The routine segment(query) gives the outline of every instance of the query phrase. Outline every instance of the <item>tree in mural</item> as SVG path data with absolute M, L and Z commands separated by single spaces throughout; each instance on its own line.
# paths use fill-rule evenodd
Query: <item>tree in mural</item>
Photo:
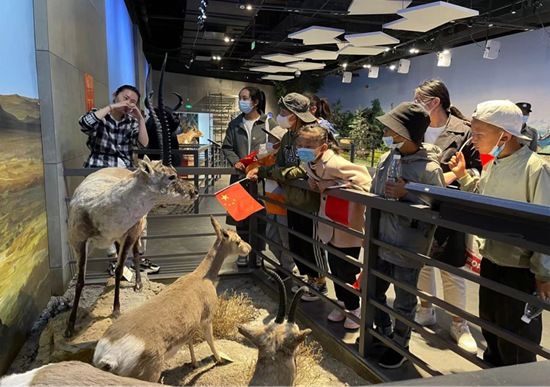
M 371 162 L 374 158 L 374 152 L 381 146 L 384 126 L 375 118 L 384 114 L 378 99 L 376 99 L 371 102 L 371 107 L 356 109 L 349 125 L 351 129 L 349 134 L 356 147 L 356 151 L 358 155 L 364 155 L 370 152 L 371 154 Z
M 340 137 L 349 137 L 349 133 L 351 129 L 350 125 L 354 115 L 351 111 L 347 110 L 344 111 L 340 99 L 336 103 L 332 104 L 331 109 L 332 116 L 331 120 Z

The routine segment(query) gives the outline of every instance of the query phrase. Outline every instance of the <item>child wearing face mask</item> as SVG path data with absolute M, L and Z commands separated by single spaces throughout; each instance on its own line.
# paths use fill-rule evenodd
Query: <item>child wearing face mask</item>
M 439 148 L 429 144 L 422 144 L 422 140 L 430 121 L 429 115 L 423 107 L 415 103 L 403 102 L 388 113 L 377 118 L 384 126 L 384 143 L 392 149 L 381 157 L 372 184 L 371 193 L 413 203 L 420 203 L 419 199 L 404 188 L 406 182 L 414 182 L 444 187 L 445 183 L 442 170 L 438 163 Z M 379 233 L 380 240 L 413 252 L 427 255 L 430 250 L 435 230 L 434 226 L 397 214 L 382 212 L 380 216 Z M 422 264 L 393 251 L 380 247 L 375 265 L 378 271 L 416 288 Z M 390 316 L 378 308 L 375 314 L 376 331 L 391 338 L 403 347 L 408 348 L 412 328 L 397 319 L 393 328 Z M 412 320 L 414 318 L 417 302 L 417 296 L 395 286 L 394 290 L 396 295 L 393 307 L 396 311 Z M 407 359 L 393 349 L 387 348 L 380 358 L 378 364 L 385 368 L 399 368 Z M 375 300 L 386 306 L 386 293 L 390 283 L 377 277 L 375 288 Z M 398 154 L 401 158 L 401 178 L 397 181 L 388 181 L 388 170 L 393 158 Z
M 529 139 L 521 133 L 522 125 L 522 112 L 513 102 L 506 100 L 485 101 L 478 105 L 472 117 L 472 136 L 474 145 L 481 155 L 492 158 L 478 179 L 467 174 L 464 155 L 460 152 L 450 160 L 449 167 L 459 178 L 462 190 L 500 198 L 542 205 L 550 207 L 550 164 L 521 142 Z M 529 294 L 536 292 L 541 300 L 550 302 L 550 256 L 500 242 L 476 237 L 482 257 L 480 275 L 484 277 Z M 542 326 L 541 317 L 534 318 L 529 324 L 522 321 L 525 303 L 480 285 L 479 292 L 479 317 L 499 326 L 537 344 L 541 342 Z M 482 328 L 487 344 L 483 359 L 495 366 L 503 366 L 536 361 L 536 354 L 505 340 Z
M 365 207 L 357 203 L 343 201 L 328 195 L 334 187 L 344 187 L 362 191 L 369 192 L 371 187 L 371 176 L 366 168 L 352 163 L 339 155 L 335 142 L 328 130 L 317 123 L 300 128 L 297 142 L 298 150 L 307 160 L 306 169 L 308 176 L 308 182 L 311 188 L 321 191 L 321 202 L 318 216 L 338 222 L 363 233 L 365 220 Z M 330 247 L 356 259 L 358 259 L 363 240 L 322 222 L 317 222 L 317 238 Z M 328 251 L 328 262 L 332 274 L 341 281 L 350 284 L 354 283 L 360 268 Z M 360 304 L 359 297 L 351 293 L 338 284 L 334 283 L 336 295 L 339 304 L 360 319 Z M 327 317 L 330 322 L 344 322 L 344 328 L 353 330 L 359 328 L 359 324 L 345 315 L 341 310 L 336 308 Z M 343 213 L 343 216 L 336 213 Z
M 307 161 L 308 154 L 297 152 L 296 142 L 300 128 L 307 124 L 317 122 L 316 118 L 310 111 L 310 100 L 299 93 L 289 93 L 279 100 L 280 113 L 277 117 L 277 123 L 288 131 L 281 140 L 275 164 L 271 166 L 261 166 L 248 172 L 247 177 L 254 181 L 260 178 L 275 180 L 282 184 L 285 194 L 286 202 L 290 205 L 298 208 L 302 211 L 312 214 L 318 212 L 320 199 L 318 193 L 284 184 L 294 180 L 307 178 L 304 166 Z M 298 260 L 294 260 L 300 274 L 305 277 L 310 287 L 323 294 L 327 292 L 325 281 L 315 266 L 319 266 L 316 249 L 311 243 L 297 235 L 289 233 L 289 246 L 291 251 L 301 257 L 307 264 Z M 288 228 L 309 238 L 313 238 L 314 229 L 313 220 L 289 208 L 287 212 Z M 313 291 L 307 291 L 302 296 L 303 301 L 315 301 L 319 299 L 318 295 Z M 295 285 L 292 290 L 297 291 L 299 287 Z

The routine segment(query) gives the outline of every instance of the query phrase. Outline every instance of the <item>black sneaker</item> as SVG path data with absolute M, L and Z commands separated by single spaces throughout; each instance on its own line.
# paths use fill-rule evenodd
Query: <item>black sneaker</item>
M 239 267 L 247 267 L 248 265 L 248 256 L 238 256 L 237 260 L 236 261 L 236 265 Z
M 110 262 L 109 262 L 107 270 L 110 276 L 114 276 L 117 264 L 117 260 L 115 260 Z
M 307 281 L 311 286 L 312 288 L 316 290 L 320 293 L 326 296 L 328 292 L 326 285 L 327 284 L 323 282 L 319 282 L 317 279 L 311 278 Z M 320 297 L 315 293 L 311 291 L 309 289 L 305 292 L 304 292 L 301 298 L 304 302 L 305 301 L 311 302 L 319 300 Z
M 140 264 L 140 271 L 149 274 L 155 274 L 159 272 L 160 270 L 160 266 L 153 263 L 150 259 L 144 258 L 142 258 Z
M 391 348 L 387 348 L 378 361 L 378 366 L 389 369 L 395 369 L 401 367 L 408 359 L 403 356 Z

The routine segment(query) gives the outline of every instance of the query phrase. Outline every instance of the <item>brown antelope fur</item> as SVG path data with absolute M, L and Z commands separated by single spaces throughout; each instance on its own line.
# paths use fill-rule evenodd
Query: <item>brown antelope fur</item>
M 251 249 L 250 245 L 242 240 L 234 231 L 222 229 L 219 223 L 211 217 L 211 221 L 216 234 L 216 241 L 198 267 L 191 273 L 180 278 L 160 293 L 140 306 L 127 312 L 117 319 L 100 340 L 95 350 L 93 362 L 96 367 L 123 376 L 128 376 L 154 382 L 159 380 L 164 360 L 177 352 L 181 346 L 188 345 L 193 365 L 197 365 L 192 343 L 197 331 L 202 331 L 218 363 L 221 359 L 215 348 L 212 329 L 212 320 L 218 300 L 216 286 L 219 271 L 225 258 L 248 254 Z
M 118 376 L 98 369 L 89 364 L 77 361 L 65 361 L 67 362 L 53 363 L 19 374 L 12 374 L 0 379 L 0 387 L 12 387 L 16 386 L 20 387 L 33 386 L 159 386 L 160 384 L 146 382 L 129 378 Z
M 139 238 L 146 225 L 145 215 L 156 205 L 166 203 L 191 204 L 195 199 L 197 194 L 193 185 L 177 178 L 175 169 L 164 165 L 159 161 L 150 161 L 146 155 L 143 160 L 139 160 L 137 169 L 133 171 L 121 168 L 105 168 L 88 175 L 75 191 L 69 207 L 68 238 L 75 257 L 78 257 L 78 275 L 74 302 L 65 333 L 66 337 L 73 336 L 79 300 L 84 283 L 87 255 L 89 245 L 99 248 L 107 248 L 116 241 L 120 246 L 116 274 L 115 295 L 113 313 L 117 316 L 120 310 L 119 295 L 119 287 L 125 260 L 130 249 L 132 247 L 135 267 L 139 268 L 140 259 L 139 248 Z M 141 275 L 137 268 L 135 290 L 141 290 Z
M 255 371 L 248 385 L 257 386 L 293 386 L 296 376 L 296 350 L 299 344 L 303 342 L 310 333 L 310 329 L 301 330 L 294 321 L 297 305 L 306 287 L 300 288 L 293 298 L 289 310 L 287 321 L 285 323 L 286 299 L 286 292 L 284 284 L 280 277 L 274 271 L 266 270 L 276 281 L 279 288 L 279 305 L 277 317 L 267 325 L 253 326 L 239 326 L 238 331 L 258 348 L 258 356 Z
M 191 144 L 198 143 L 199 140 L 202 135 L 203 137 L 203 133 L 195 127 L 192 127 L 191 129 L 178 135 L 177 136 L 178 143 L 183 145 L 186 144 Z

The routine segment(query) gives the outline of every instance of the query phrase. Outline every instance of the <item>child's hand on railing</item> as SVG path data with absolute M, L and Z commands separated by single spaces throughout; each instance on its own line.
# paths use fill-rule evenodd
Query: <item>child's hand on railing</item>
M 254 182 L 256 182 L 258 179 L 258 174 L 259 168 L 257 167 L 255 168 L 254 168 L 249 171 L 248 172 L 246 176 L 248 179 Z

